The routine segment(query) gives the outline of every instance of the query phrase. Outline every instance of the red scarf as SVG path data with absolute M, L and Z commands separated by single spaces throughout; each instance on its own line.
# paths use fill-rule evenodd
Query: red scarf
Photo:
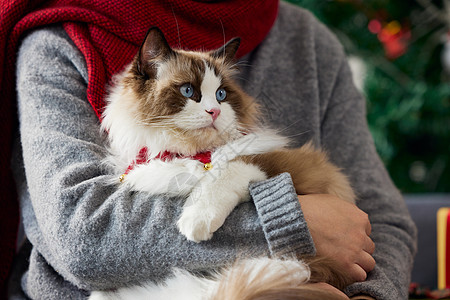
M 237 57 L 242 56 L 251 51 L 265 38 L 276 18 L 279 0 L 233 0 L 212 2 L 185 0 L 156 1 L 154 0 L 130 1 L 90 0 L 0 0 L 0 89 L 0 145 L 1 177 L 0 192 L 0 288 L 3 288 L 15 250 L 16 232 L 18 221 L 18 206 L 15 193 L 15 187 L 9 166 L 12 136 L 16 125 L 15 98 L 15 60 L 21 35 L 27 30 L 52 23 L 62 23 L 64 28 L 86 59 L 89 79 L 87 96 L 97 116 L 101 115 L 105 85 L 110 80 L 111 75 L 121 70 L 134 56 L 147 30 L 152 26 L 158 26 L 164 33 L 171 46 L 186 49 L 214 49 L 223 45 L 224 41 L 239 35 L 243 39 Z

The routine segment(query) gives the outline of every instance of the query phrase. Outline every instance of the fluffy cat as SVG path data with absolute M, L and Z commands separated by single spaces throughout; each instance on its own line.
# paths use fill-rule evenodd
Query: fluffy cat
M 189 241 L 198 242 L 210 239 L 215 231 L 220 228 L 231 211 L 240 203 L 250 199 L 248 188 L 250 182 L 263 180 L 284 172 L 290 172 L 298 194 L 326 193 L 335 195 L 347 201 L 354 202 L 355 196 L 346 178 L 337 167 L 329 162 L 326 155 L 309 144 L 297 149 L 288 149 L 288 139 L 260 125 L 258 106 L 253 98 L 242 91 L 232 79 L 236 71 L 234 56 L 241 40 L 235 38 L 217 50 L 208 52 L 197 52 L 171 49 L 159 28 L 151 28 L 136 57 L 124 72 L 116 77 L 103 114 L 102 129 L 108 133 L 111 154 L 108 159 L 113 165 L 122 184 L 135 191 L 157 194 L 168 194 L 187 197 L 177 224 L 179 230 Z M 301 260 L 287 260 L 260 258 L 239 261 L 233 266 L 214 275 L 213 279 L 196 277 L 182 270 L 174 270 L 174 277 L 168 279 L 161 285 L 151 283 L 138 287 L 125 288 L 112 292 L 93 292 L 90 299 L 159 299 L 177 299 L 181 293 L 183 299 L 257 299 L 276 299 L 284 293 L 286 299 L 332 299 L 326 291 L 314 290 L 303 284 L 309 281 L 326 281 L 340 287 L 348 282 L 347 278 L 334 268 L 329 260 L 321 259 L 307 263 Z

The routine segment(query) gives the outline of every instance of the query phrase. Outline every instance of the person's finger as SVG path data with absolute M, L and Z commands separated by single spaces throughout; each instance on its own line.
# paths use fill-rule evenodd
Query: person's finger
M 376 262 L 372 255 L 364 251 L 363 251 L 358 258 L 358 261 L 355 263 L 357 264 L 367 273 L 373 270 L 375 266 Z
M 349 273 L 351 277 L 354 282 L 362 282 L 366 280 L 367 276 L 367 272 L 357 263 L 354 263 L 349 269 Z
M 374 253 L 375 249 L 375 244 L 370 237 L 367 237 L 367 238 L 363 247 L 363 250 L 372 255 Z
M 349 299 L 347 295 L 346 295 L 341 291 L 334 287 L 328 284 L 323 282 L 318 282 L 320 283 L 309 283 L 305 285 L 312 287 L 316 287 L 322 290 L 329 291 L 329 292 L 334 294 L 336 298 L 334 299 L 339 300 Z
M 369 237 L 370 236 L 372 231 L 372 227 L 370 222 L 368 221 L 366 225 L 366 229 L 365 227 L 366 233 Z

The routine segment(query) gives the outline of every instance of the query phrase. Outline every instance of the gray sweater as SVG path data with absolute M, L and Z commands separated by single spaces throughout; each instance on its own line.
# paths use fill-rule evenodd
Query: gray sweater
M 197 244 L 187 241 L 178 231 L 175 224 L 181 211 L 181 200 L 159 196 L 152 197 L 107 184 L 112 175 L 100 164 L 105 155 L 104 141 L 100 133 L 98 120 L 86 99 L 87 73 L 85 59 L 60 27 L 50 27 L 32 32 L 23 41 L 18 58 L 17 69 L 18 110 L 20 125 L 20 145 L 15 164 L 24 228 L 31 245 L 27 268 L 22 273 L 18 263 L 16 275 L 20 278 L 22 291 L 15 290 L 13 299 L 24 299 L 24 294 L 33 299 L 83 299 L 89 290 L 108 289 L 141 282 L 150 279 L 163 279 L 171 267 L 179 267 L 194 271 L 201 271 L 231 262 L 237 257 L 252 255 L 314 254 L 315 249 L 289 176 L 285 174 L 251 186 L 252 202 L 239 205 L 210 241 Z M 347 288 L 348 295 L 365 294 L 380 299 L 407 299 L 407 290 L 415 247 L 416 232 L 402 197 L 392 183 L 376 153 L 365 119 L 365 100 L 354 87 L 343 49 L 333 35 L 307 12 L 285 3 L 281 3 L 278 19 L 264 42 L 246 58 L 249 66 L 242 69 L 242 86 L 262 104 L 268 121 L 294 139 L 296 146 L 310 140 L 330 153 L 331 159 L 349 176 L 358 196 L 358 206 L 368 214 L 373 227 L 372 237 L 376 245 L 375 257 L 377 264 L 366 282 L 354 284 Z

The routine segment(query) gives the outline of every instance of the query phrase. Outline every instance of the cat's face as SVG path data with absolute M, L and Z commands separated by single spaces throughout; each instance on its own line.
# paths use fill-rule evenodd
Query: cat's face
M 252 127 L 257 117 L 257 107 L 252 98 L 244 93 L 233 81 L 232 77 L 235 72 L 233 57 L 239 45 L 239 39 L 232 40 L 220 49 L 210 52 L 196 52 L 171 49 L 162 34 L 157 28 L 153 28 L 149 32 L 139 52 L 123 80 L 125 88 L 133 90 L 136 100 L 131 106 L 135 112 L 136 121 L 143 126 L 151 128 L 164 128 L 185 143 L 192 143 L 196 145 L 198 151 L 217 147 Z

